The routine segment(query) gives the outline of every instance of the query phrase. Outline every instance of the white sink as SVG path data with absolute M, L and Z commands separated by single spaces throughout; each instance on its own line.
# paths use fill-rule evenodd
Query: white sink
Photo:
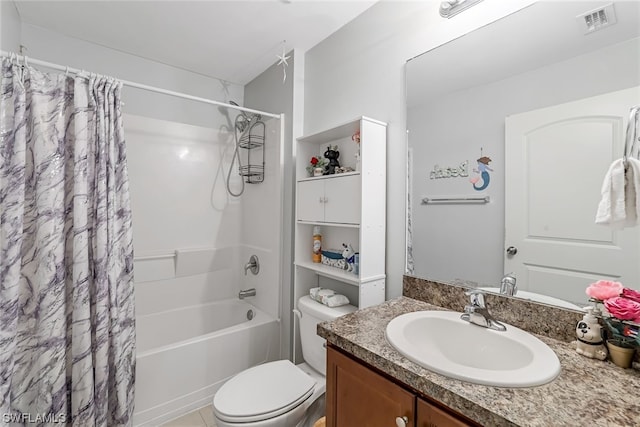
M 514 297 L 531 300 L 531 301 L 538 302 L 558 306 L 564 308 L 576 310 L 580 311 L 584 311 L 583 308 L 576 305 L 567 301 L 557 298 L 545 295 L 527 291 L 518 290 L 514 296 Z M 495 293 L 500 293 L 500 288 L 495 287 L 480 287 L 479 290 Z
M 506 331 L 497 331 L 475 325 L 460 319 L 460 313 L 444 311 L 419 311 L 398 316 L 389 323 L 386 329 L 386 339 L 401 354 L 418 365 L 448 377 L 479 384 L 502 387 L 530 387 L 544 384 L 553 380 L 560 373 L 560 363 L 555 353 L 544 343 L 532 335 L 518 328 L 508 325 Z

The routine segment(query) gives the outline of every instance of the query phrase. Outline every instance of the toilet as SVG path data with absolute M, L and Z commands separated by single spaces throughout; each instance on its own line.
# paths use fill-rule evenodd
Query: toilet
M 298 310 L 293 310 L 299 318 L 301 346 L 305 363 L 295 365 L 287 359 L 270 362 L 250 368 L 238 374 L 226 382 L 215 395 L 213 401 L 213 411 L 217 427 L 283 427 L 302 426 L 306 420 L 305 416 L 315 402 L 325 395 L 326 383 L 326 357 L 325 340 L 316 334 L 316 327 L 319 322 L 332 320 L 358 309 L 350 305 L 331 308 L 314 301 L 307 295 L 298 300 Z

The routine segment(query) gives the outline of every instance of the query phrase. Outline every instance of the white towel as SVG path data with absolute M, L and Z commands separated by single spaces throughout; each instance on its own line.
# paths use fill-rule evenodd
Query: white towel
M 639 224 L 638 220 L 640 217 L 640 160 L 632 157 L 627 157 L 627 164 L 628 164 L 625 177 L 626 179 L 625 187 L 627 220 L 631 227 Z
M 310 297 L 316 301 L 327 306 L 332 307 L 337 307 L 349 304 L 350 303 L 347 297 L 332 290 L 319 287 L 310 289 Z
M 598 224 L 609 225 L 614 228 L 632 227 L 638 224 L 638 218 L 640 211 L 640 160 L 628 157 L 626 173 L 623 160 L 619 159 L 612 163 L 605 177 L 601 191 L 602 197 L 598 207 L 595 222 Z

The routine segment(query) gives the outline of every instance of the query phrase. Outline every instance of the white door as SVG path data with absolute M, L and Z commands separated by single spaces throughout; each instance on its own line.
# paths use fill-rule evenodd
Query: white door
M 511 116 L 506 118 L 505 175 L 505 273 L 515 272 L 519 288 L 575 302 L 586 302 L 585 288 L 592 282 L 602 279 L 617 280 L 630 287 L 640 287 L 640 226 L 615 232 L 607 226 L 594 224 L 603 179 L 612 161 L 622 157 L 627 123 L 630 108 L 640 103 L 640 86 L 590 98 Z M 518 251 L 513 255 L 506 253 L 510 246 Z

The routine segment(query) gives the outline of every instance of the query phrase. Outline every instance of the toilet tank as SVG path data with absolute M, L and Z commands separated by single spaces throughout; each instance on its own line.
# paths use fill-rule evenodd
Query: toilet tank
M 358 309 L 351 305 L 331 308 L 315 301 L 308 295 L 299 299 L 298 304 L 298 309 L 301 314 L 299 326 L 302 351 L 305 362 L 323 375 L 326 375 L 326 355 L 325 340 L 317 335 L 317 324 L 321 322 L 333 320 L 345 314 L 353 312 Z

